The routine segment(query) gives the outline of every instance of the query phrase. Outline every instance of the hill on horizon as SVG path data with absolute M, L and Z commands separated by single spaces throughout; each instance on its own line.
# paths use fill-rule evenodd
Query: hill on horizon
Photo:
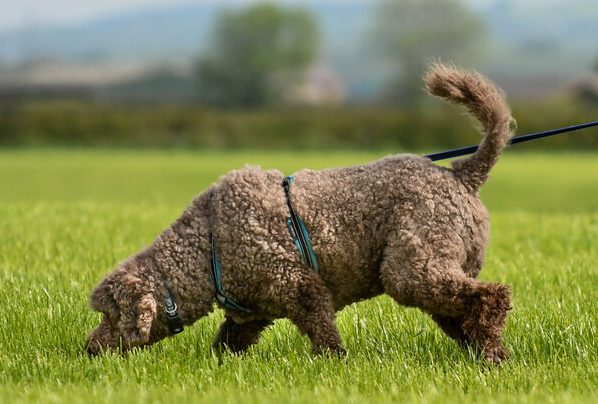
M 159 64 L 193 61 L 208 44 L 211 27 L 217 14 L 224 8 L 234 6 L 234 1 L 223 1 L 149 8 L 123 12 L 76 24 L 60 26 L 38 27 L 0 32 L 0 67 L 47 60 L 63 60 L 88 63 L 121 63 L 134 61 L 138 63 Z M 598 57 L 598 49 L 595 44 L 595 22 L 598 17 L 598 2 L 585 0 L 572 0 L 566 4 L 545 6 L 540 2 L 525 7 L 510 0 L 489 0 L 476 3 L 476 10 L 485 18 L 489 29 L 489 46 L 477 67 L 496 75 L 523 76 L 529 75 L 560 76 L 578 76 L 588 71 Z M 304 6 L 313 12 L 320 24 L 322 32 L 320 60 L 335 69 L 345 79 L 350 94 L 357 96 L 371 94 L 382 80 L 386 70 L 368 53 L 367 32 L 373 23 L 374 11 L 373 3 L 356 0 L 330 2 L 307 0 L 290 4 Z

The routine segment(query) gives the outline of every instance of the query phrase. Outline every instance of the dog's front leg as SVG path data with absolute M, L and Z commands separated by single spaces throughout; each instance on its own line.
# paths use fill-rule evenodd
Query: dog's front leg
M 288 301 L 287 310 L 289 319 L 298 327 L 300 332 L 307 335 L 310 338 L 313 352 L 317 354 L 322 354 L 328 351 L 340 355 L 344 355 L 346 351 L 342 346 L 339 333 L 335 321 L 335 312 L 330 291 L 325 285 L 318 274 L 310 271 L 302 271 L 294 286 L 297 288 L 287 296 L 293 296 L 292 300 Z
M 272 324 L 272 321 L 266 319 L 254 320 L 239 324 L 235 322 L 232 318 L 227 316 L 225 320 L 221 325 L 219 330 L 214 340 L 212 347 L 217 350 L 223 350 L 228 348 L 232 352 L 238 354 L 242 353 L 258 341 L 261 333 L 267 327 Z

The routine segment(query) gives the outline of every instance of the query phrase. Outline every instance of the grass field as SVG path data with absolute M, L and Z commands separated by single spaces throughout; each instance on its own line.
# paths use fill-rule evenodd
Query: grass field
M 228 170 L 250 162 L 291 172 L 303 166 L 319 168 L 369 161 L 385 153 L 222 153 L 71 151 L 0 151 L 0 401 L 173 402 L 177 400 L 211 402 L 431 402 L 595 402 L 598 392 L 598 154 L 505 154 L 482 193 L 492 215 L 492 239 L 481 279 L 499 281 L 513 285 L 514 303 L 504 338 L 513 358 L 499 369 L 491 368 L 444 336 L 423 313 L 398 307 L 386 296 L 351 306 L 339 313 L 339 327 L 349 354 L 346 359 L 314 358 L 309 351 L 309 342 L 286 320 L 277 322 L 243 358 L 225 355 L 221 361 L 208 349 L 222 315 L 218 310 L 178 336 L 124 358 L 112 355 L 91 359 L 81 353 L 86 333 L 98 323 L 99 315 L 88 310 L 87 301 L 91 288 L 119 261 L 139 250 L 176 218 L 194 194 L 202 190 Z

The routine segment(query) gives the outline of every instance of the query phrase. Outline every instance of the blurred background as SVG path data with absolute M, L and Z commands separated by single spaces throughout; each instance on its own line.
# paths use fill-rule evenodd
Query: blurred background
M 265 2 L 234 0 L 32 0 L 0 0 L 0 147 L 51 146 L 231 149 L 247 148 L 435 150 L 475 143 L 479 140 L 466 119 L 459 119 L 454 110 L 425 97 L 420 75 L 430 60 L 448 61 L 486 73 L 507 92 L 522 133 L 594 120 L 598 117 L 598 1 L 588 0 L 297 0 Z M 578 149 L 598 148 L 597 130 L 539 142 L 521 148 Z

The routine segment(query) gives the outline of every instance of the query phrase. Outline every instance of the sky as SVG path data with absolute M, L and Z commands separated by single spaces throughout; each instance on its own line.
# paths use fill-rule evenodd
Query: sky
M 104 15 L 149 6 L 159 6 L 190 3 L 199 1 L 181 0 L 0 0 L 0 29 L 4 30 L 31 25 L 42 25 L 72 23 L 92 19 Z
M 72 24 L 124 11 L 150 7 L 157 7 L 181 4 L 188 4 L 204 2 L 220 2 L 224 0 L 0 0 L 0 31 L 33 26 L 41 26 L 66 24 Z M 483 3 L 491 0 L 467 0 L 476 3 Z M 241 3 L 255 0 L 226 0 Z M 339 2 L 344 0 L 319 0 L 324 1 L 335 1 Z M 286 2 L 295 2 L 301 0 L 286 0 Z M 373 0 L 350 0 L 354 1 L 375 1 Z M 285 0 L 278 0 L 283 4 Z

